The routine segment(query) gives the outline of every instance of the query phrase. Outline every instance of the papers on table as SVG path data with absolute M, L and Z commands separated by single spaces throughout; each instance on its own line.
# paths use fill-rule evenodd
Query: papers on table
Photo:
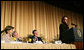
M 22 42 L 14 41 L 12 41 L 10 42 L 8 43 L 24 43 Z
M 17 43 L 17 44 L 19 43 L 23 43 L 24 42 L 14 41 L 6 42 L 3 40 L 1 40 L 1 43 Z M 40 41 L 36 41 L 36 43 L 24 43 L 25 44 L 42 44 L 44 43 Z M 55 41 L 55 44 L 66 44 L 61 42 L 63 41 L 58 40 L 60 41 Z M 47 43 L 50 44 L 54 44 L 52 43 Z
M 16 44 L 21 43 L 22 43 L 24 42 L 14 41 L 6 42 L 3 40 L 1 40 L 1 43 L 18 43 Z M 40 41 L 36 41 L 36 43 L 24 43 L 25 44 L 44 44 Z
M 60 39 L 59 41 L 55 41 L 55 44 L 62 44 L 62 41 Z
M 5 41 L 3 40 L 1 40 L 1 43 L 5 43 Z
M 15 41 L 5 42 L 5 40 L 1 40 L 1 43 L 24 43 L 22 42 Z
M 32 44 L 44 44 L 40 41 L 35 41 L 37 42 Z

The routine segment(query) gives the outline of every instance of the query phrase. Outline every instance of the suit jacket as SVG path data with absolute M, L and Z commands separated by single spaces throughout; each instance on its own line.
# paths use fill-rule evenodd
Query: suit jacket
M 35 36 L 33 36 L 31 37 L 32 41 L 29 43 L 34 43 L 34 40 L 32 39 L 35 39 Z M 42 41 L 43 42 L 41 38 L 40 37 L 36 37 L 38 38 L 38 41 Z

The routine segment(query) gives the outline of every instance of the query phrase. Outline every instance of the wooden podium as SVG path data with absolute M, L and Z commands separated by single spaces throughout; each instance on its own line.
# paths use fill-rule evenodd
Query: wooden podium
M 83 42 L 74 42 L 75 46 L 76 44 L 76 49 L 83 49 Z
M 76 45 L 76 49 L 83 49 L 83 33 L 80 29 L 76 28 L 72 28 L 74 31 L 75 40 L 74 44 Z
M 74 43 L 75 44 L 77 49 L 82 49 L 83 47 L 83 33 L 80 29 L 76 28 L 73 28 L 72 26 L 72 28 L 64 32 L 64 36 L 62 37 L 65 39 L 61 40 L 65 43 Z

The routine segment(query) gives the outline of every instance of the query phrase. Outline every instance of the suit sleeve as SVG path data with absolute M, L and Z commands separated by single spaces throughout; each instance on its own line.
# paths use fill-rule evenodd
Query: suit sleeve
M 59 29 L 60 30 L 59 39 L 60 41 L 62 38 L 64 29 L 63 31 L 63 25 L 61 23 Z

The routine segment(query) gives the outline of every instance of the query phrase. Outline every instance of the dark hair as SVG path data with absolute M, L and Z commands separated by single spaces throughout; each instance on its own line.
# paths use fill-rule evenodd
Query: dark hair
M 1 31 L 1 33 L 6 32 L 7 35 L 8 32 L 7 31 L 15 28 L 11 26 L 6 26 L 6 28 L 5 29 Z
M 63 16 L 62 19 L 62 23 L 64 23 L 64 18 L 68 16 Z
M 35 31 L 36 31 L 38 30 L 34 30 L 32 31 L 33 35 Z

